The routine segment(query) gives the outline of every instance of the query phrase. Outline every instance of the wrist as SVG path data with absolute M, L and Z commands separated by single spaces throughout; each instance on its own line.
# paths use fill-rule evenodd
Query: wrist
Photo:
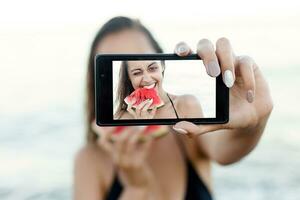
M 152 171 L 147 164 L 141 166 L 132 168 L 120 168 L 120 172 L 121 180 L 123 184 L 125 187 L 140 188 L 146 188 L 151 187 L 155 184 L 155 180 L 154 175 Z
M 262 132 L 264 130 L 268 120 L 269 116 L 269 115 L 267 116 L 263 116 L 265 117 L 258 119 L 260 120 L 255 120 L 254 122 L 250 124 L 246 127 L 241 128 L 236 130 L 236 131 L 234 132 L 239 133 L 243 135 L 250 135 Z

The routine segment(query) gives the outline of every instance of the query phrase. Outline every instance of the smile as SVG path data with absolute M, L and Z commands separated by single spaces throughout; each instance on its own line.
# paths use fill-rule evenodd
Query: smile
M 154 83 L 152 84 L 147 86 L 143 86 L 143 88 L 151 89 L 155 87 L 156 85 L 156 83 Z

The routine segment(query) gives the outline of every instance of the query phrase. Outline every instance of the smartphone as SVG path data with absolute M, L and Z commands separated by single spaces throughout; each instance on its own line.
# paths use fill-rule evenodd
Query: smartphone
M 95 58 L 95 105 L 96 123 L 100 126 L 110 126 L 151 125 L 155 124 L 160 125 L 171 125 L 183 120 L 198 124 L 216 124 L 227 123 L 229 118 L 229 90 L 222 81 L 222 76 L 212 77 L 208 75 L 201 59 L 197 54 L 181 57 L 174 54 L 98 54 Z M 191 101 L 196 103 L 195 109 L 188 107 L 184 104 Z M 194 114 L 189 115 L 189 109 Z

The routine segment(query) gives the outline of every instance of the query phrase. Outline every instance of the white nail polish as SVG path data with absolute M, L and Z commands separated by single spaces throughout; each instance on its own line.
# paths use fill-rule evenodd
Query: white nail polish
M 183 53 L 187 51 L 187 48 L 186 47 L 182 45 L 182 46 L 179 47 L 178 51 L 179 53 Z
M 183 134 L 187 134 L 187 131 L 183 129 L 179 128 L 175 128 L 173 125 L 173 129 L 179 133 Z
M 231 70 L 226 70 L 224 73 L 224 79 L 225 85 L 229 88 L 233 86 L 234 82 L 233 74 L 232 74 Z
M 141 125 L 137 127 L 139 129 L 137 130 L 141 130 L 145 129 L 146 126 L 141 126 Z

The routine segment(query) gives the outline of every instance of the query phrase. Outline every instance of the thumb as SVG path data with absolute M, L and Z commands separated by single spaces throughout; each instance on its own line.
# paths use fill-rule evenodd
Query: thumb
M 187 121 L 181 121 L 177 123 L 173 126 L 173 128 L 174 130 L 180 133 L 185 134 L 200 135 L 209 132 L 221 129 L 222 127 L 223 126 L 219 124 L 209 125 L 197 125 L 191 122 Z

